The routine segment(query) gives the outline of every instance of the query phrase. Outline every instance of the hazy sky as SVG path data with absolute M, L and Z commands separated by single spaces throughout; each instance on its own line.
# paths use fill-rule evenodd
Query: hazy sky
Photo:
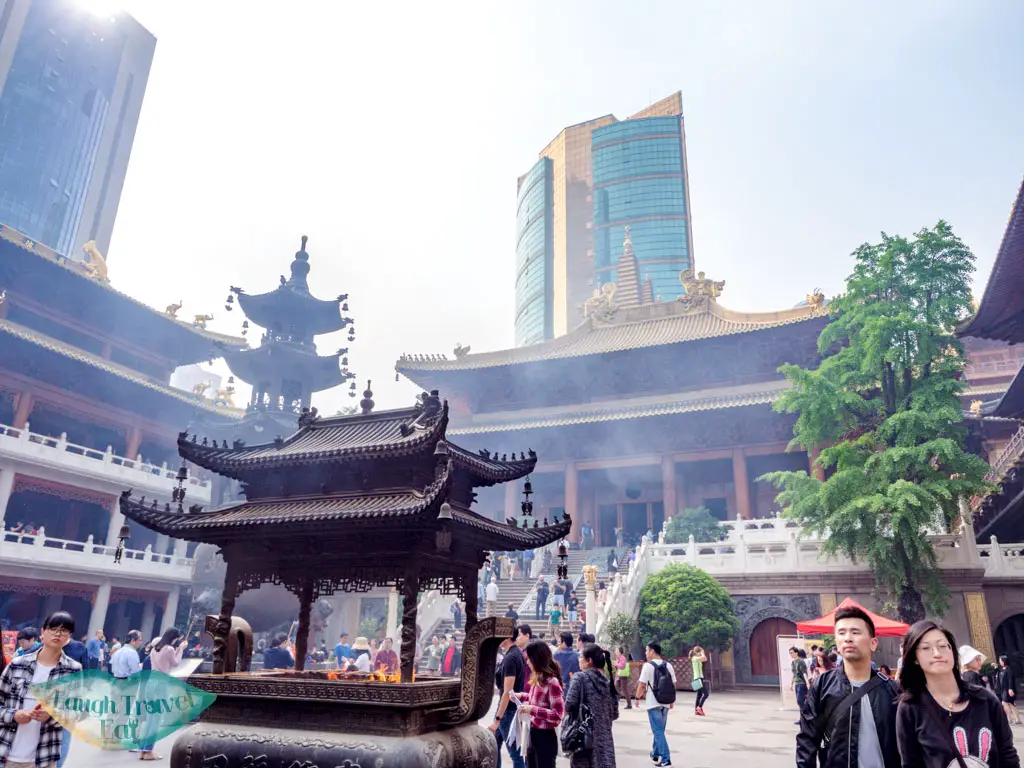
M 849 252 L 882 231 L 908 234 L 945 217 L 978 256 L 980 296 L 1024 169 L 1024 4 L 1018 0 L 905 2 L 571 1 L 354 3 L 338 1 L 267 3 L 125 0 L 123 5 L 159 39 L 109 257 L 113 285 L 158 308 L 183 298 L 182 315 L 212 311 L 216 330 L 237 333 L 243 317 L 222 307 L 231 284 L 256 293 L 276 287 L 304 233 L 310 237 L 312 290 L 323 298 L 347 292 L 358 332 L 350 357 L 361 391 L 368 377 L 383 408 L 411 404 L 414 387 L 394 381 L 393 363 L 402 352 L 448 353 L 459 341 L 480 352 L 513 344 L 515 179 L 532 165 L 540 149 L 566 125 L 611 112 L 622 118 L 678 89 L 684 96 L 696 265 L 727 285 L 721 303 L 739 311 L 792 307 L 816 286 L 835 295 L 851 267 Z M 323 411 L 357 402 L 337 392 L 313 400 Z M 347 344 L 341 333 L 319 344 L 325 353 Z

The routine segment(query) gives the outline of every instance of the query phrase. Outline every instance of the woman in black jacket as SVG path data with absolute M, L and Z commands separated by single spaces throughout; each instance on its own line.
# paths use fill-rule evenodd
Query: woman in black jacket
M 932 621 L 926 620 L 913 625 L 906 636 L 902 660 L 901 682 L 903 690 L 897 712 L 897 741 L 903 768 L 1020 768 L 1020 761 L 1013 744 L 1012 732 L 995 696 L 983 688 L 965 683 L 961 676 L 955 640 L 951 632 Z
M 1009 722 L 1020 725 L 1021 719 L 1015 703 L 1016 693 L 1015 671 L 1010 667 L 1006 656 L 1002 654 L 999 658 L 999 667 L 997 686 L 997 693 Z

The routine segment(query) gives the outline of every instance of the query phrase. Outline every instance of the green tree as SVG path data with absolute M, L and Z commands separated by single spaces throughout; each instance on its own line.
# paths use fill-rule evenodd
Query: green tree
M 624 647 L 628 648 L 632 647 L 636 640 L 638 633 L 638 623 L 632 616 L 623 613 L 619 613 L 609 619 L 607 625 L 606 632 L 614 647 Z
M 692 534 L 696 543 L 714 542 L 724 540 L 728 533 L 728 529 L 719 522 L 706 507 L 684 508 L 665 525 L 665 543 L 673 544 L 680 543 L 686 543 Z
M 640 596 L 639 626 L 641 637 L 645 642 L 655 640 L 660 642 L 667 657 L 681 655 L 695 644 L 711 650 L 728 650 L 733 636 L 739 631 L 739 623 L 735 616 L 731 599 L 726 589 L 707 573 L 690 565 L 671 564 L 647 579 Z
M 782 490 L 778 498 L 787 516 L 801 523 L 807 532 L 822 535 L 826 554 L 844 554 L 856 562 L 865 562 L 874 571 L 878 595 L 896 603 L 901 620 L 911 622 L 924 618 L 926 608 L 940 614 L 945 608 L 946 592 L 938 577 L 936 553 L 927 533 L 946 530 L 958 513 L 958 501 L 978 493 L 984 487 L 985 461 L 965 451 L 960 400 L 965 359 L 953 328 L 969 314 L 974 255 L 942 220 L 934 228 L 921 230 L 912 239 L 882 234 L 882 243 L 861 245 L 853 254 L 856 264 L 843 293 L 828 306 L 832 319 L 820 336 L 817 347 L 824 358 L 816 371 L 787 364 L 780 369 L 793 385 L 775 404 L 776 411 L 798 414 L 790 447 L 811 450 L 825 446 L 816 462 L 829 475 L 824 482 L 803 472 L 776 472 L 763 476 Z

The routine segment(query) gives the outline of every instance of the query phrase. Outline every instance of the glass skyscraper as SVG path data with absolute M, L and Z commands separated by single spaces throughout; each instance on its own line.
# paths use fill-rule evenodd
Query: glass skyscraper
M 638 258 L 641 283 L 650 280 L 656 300 L 675 300 L 682 292 L 678 274 L 692 265 L 689 229 L 689 217 L 682 115 L 633 119 L 597 129 L 592 133 L 593 224 L 595 280 L 598 285 L 616 281 L 615 267 L 621 254 L 626 225 L 630 227 L 633 249 Z
M 552 219 L 553 163 L 549 158 L 541 158 L 528 173 L 519 179 L 516 236 L 516 298 L 515 341 L 517 346 L 536 343 L 552 337 L 553 307 L 549 298 L 552 292 L 553 264 L 553 223 Z
M 565 128 L 540 153 L 542 160 L 519 180 L 515 327 L 517 346 L 562 336 L 584 320 L 583 305 L 599 285 L 616 280 L 616 269 L 625 238 L 624 227 L 629 225 L 641 283 L 650 282 L 654 297 L 673 301 L 682 291 L 678 273 L 693 266 L 681 93 L 677 92 L 621 122 L 609 114 Z M 535 211 L 542 195 L 534 186 L 542 175 L 551 192 L 544 191 L 543 213 Z M 540 220 L 545 228 L 543 258 L 538 251 Z
M 107 252 L 156 42 L 154 37 L 126 13 L 100 17 L 72 0 L 6 0 L 0 13 L 0 221 L 60 253 L 79 260 L 83 244 L 93 239 L 102 253 Z

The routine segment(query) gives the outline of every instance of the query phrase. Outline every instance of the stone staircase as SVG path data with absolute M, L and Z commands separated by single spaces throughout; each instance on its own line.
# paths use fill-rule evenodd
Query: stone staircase
M 605 547 L 586 550 L 570 550 L 568 554 L 567 563 L 570 581 L 576 584 L 577 597 L 581 607 L 585 604 L 585 586 L 582 580 L 582 570 L 585 565 L 595 565 L 598 569 L 598 582 L 604 581 L 606 585 L 610 584 L 610 579 L 607 573 L 607 559 L 612 547 Z M 536 600 L 535 581 L 530 583 L 530 590 L 519 609 L 520 616 L 532 618 L 535 614 Z M 551 568 L 542 572 L 549 584 L 554 581 L 555 571 L 558 565 L 558 559 L 554 558 Z M 617 554 L 621 557 L 623 550 L 616 550 Z M 548 609 L 553 604 L 549 596 Z

